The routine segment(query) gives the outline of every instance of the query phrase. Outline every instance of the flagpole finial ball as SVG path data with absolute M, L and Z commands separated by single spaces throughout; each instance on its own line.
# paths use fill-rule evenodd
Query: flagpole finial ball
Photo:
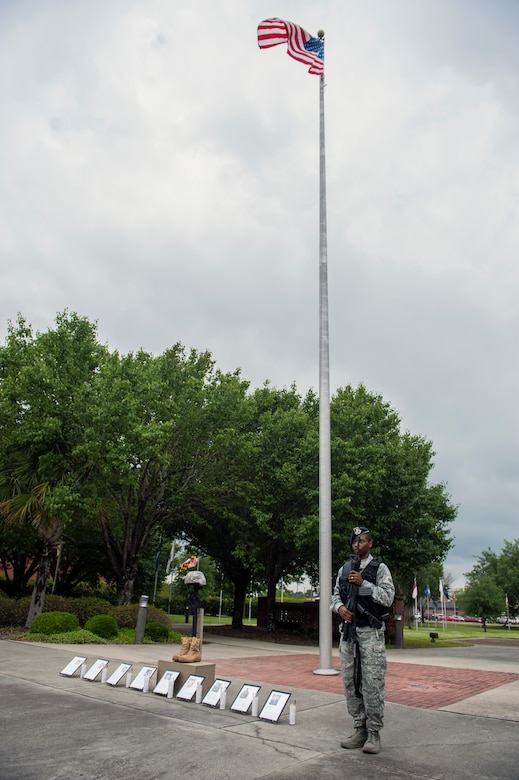
M 317 33 L 318 38 L 322 40 L 325 36 L 324 30 L 320 29 Z

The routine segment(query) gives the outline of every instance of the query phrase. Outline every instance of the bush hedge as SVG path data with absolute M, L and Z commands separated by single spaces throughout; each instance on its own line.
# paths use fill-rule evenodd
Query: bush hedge
M 51 594 L 46 594 L 45 598 L 43 611 L 66 611 L 76 615 L 81 626 L 84 626 L 89 619 L 97 615 L 108 615 L 112 613 L 112 605 L 107 601 L 103 599 L 95 597 L 65 598 Z
M 16 599 L 8 598 L 0 594 L 0 626 L 7 627 L 24 627 L 29 610 L 31 598 Z
M 76 616 L 70 613 L 56 611 L 58 612 L 44 612 L 37 616 L 32 622 L 29 632 L 31 633 L 48 635 L 68 632 L 73 631 L 79 628 L 79 622 Z
M 119 631 L 117 621 L 110 615 L 96 615 L 88 619 L 83 627 L 88 631 L 104 639 L 111 639 L 116 637 Z
M 111 615 L 120 628 L 135 628 L 139 608 L 138 604 L 133 604 L 114 607 L 106 600 L 94 597 L 66 598 L 47 593 L 44 602 L 43 614 L 61 612 L 71 613 L 77 617 L 79 625 L 84 626 L 89 619 L 97 615 Z M 15 599 L 7 598 L 0 592 L 0 626 L 9 627 L 24 627 L 31 602 L 31 598 Z M 170 625 L 170 619 L 166 612 L 153 606 L 149 606 L 147 610 L 147 622 L 157 622 L 169 629 Z
M 157 622 L 151 622 L 146 624 L 144 636 L 148 638 L 154 642 L 168 642 L 170 635 L 168 628 L 161 623 Z
M 119 628 L 135 628 L 139 609 L 139 604 L 132 604 L 113 607 L 111 613 L 116 620 Z M 156 622 L 160 623 L 169 629 L 170 623 L 168 615 L 155 607 L 151 606 L 147 608 L 147 623 Z

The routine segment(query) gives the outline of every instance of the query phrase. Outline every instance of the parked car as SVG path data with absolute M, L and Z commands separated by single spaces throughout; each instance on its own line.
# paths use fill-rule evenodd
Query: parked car
M 481 623 L 482 621 L 483 620 L 479 617 L 465 616 L 465 622 L 472 622 Z
M 447 617 L 447 621 L 452 622 L 465 622 L 465 618 L 463 616 L 456 614 L 452 614 L 454 615 L 450 615 Z

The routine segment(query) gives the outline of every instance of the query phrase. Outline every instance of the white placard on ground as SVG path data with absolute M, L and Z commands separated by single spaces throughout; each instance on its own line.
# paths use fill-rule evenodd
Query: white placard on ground
M 260 689 L 260 686 L 244 684 L 242 687 L 230 708 L 231 710 L 246 713 L 248 710 L 254 698 L 258 693 Z
M 158 683 L 154 688 L 153 693 L 167 696 L 170 681 L 172 680 L 173 684 L 179 676 L 181 672 L 170 670 L 166 670 Z
M 228 686 L 230 685 L 230 681 L 220 679 L 216 679 L 211 687 L 206 694 L 201 703 L 211 706 L 216 707 L 219 705 L 221 696 L 223 690 L 227 690 Z
M 203 683 L 205 677 L 197 675 L 190 675 L 178 693 L 177 698 L 188 700 L 191 700 L 195 695 L 198 682 Z
M 259 714 L 259 718 L 266 719 L 272 721 L 277 722 L 283 710 L 291 695 L 290 693 L 272 690 L 263 708 Z
M 95 679 L 104 668 L 108 665 L 109 661 L 102 659 L 97 659 L 87 672 L 84 673 L 83 679 L 91 681 L 95 680 Z
M 127 663 L 121 663 L 117 668 L 106 681 L 106 683 L 113 686 L 117 685 L 122 678 L 131 668 L 131 664 Z
M 149 681 L 157 670 L 157 667 L 148 666 L 144 666 L 139 672 L 131 683 L 129 687 L 133 689 L 144 690 L 144 684 L 146 677 Z
M 61 670 L 60 674 L 66 676 L 73 676 L 78 669 L 87 661 L 86 657 L 76 656 Z

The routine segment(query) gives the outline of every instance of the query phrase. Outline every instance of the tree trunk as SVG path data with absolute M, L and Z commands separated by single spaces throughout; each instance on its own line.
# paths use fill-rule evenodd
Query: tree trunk
M 46 544 L 42 553 L 32 594 L 31 601 L 25 627 L 29 630 L 34 619 L 41 613 L 43 609 L 46 586 L 47 579 L 49 575 L 51 562 L 51 552 L 48 545 Z
M 33 621 L 43 610 L 46 586 L 47 580 L 49 576 L 52 558 L 52 550 L 57 545 L 62 533 L 63 527 L 60 522 L 56 522 L 46 533 L 43 541 L 41 557 L 38 567 L 37 574 L 25 627 L 29 629 Z
M 232 628 L 237 629 L 243 628 L 243 617 L 246 599 L 247 587 L 249 580 L 249 575 L 247 574 L 233 581 L 235 591 L 234 594 L 233 613 L 232 618 Z
M 267 613 L 267 630 L 273 633 L 276 629 L 275 615 L 274 615 L 276 599 L 277 583 L 277 579 L 275 580 L 269 580 L 267 587 L 267 601 L 266 605 Z
M 137 566 L 133 566 L 128 568 L 124 575 L 122 583 L 118 589 L 117 602 L 120 605 L 125 605 L 130 604 L 132 600 L 135 581 L 137 574 Z

